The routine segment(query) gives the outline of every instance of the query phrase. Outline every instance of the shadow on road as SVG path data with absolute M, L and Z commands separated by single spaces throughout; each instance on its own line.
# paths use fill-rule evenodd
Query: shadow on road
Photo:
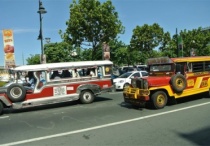
M 199 100 L 203 98 L 208 98 L 210 99 L 206 94 L 200 94 L 198 95 L 194 95 L 178 99 L 170 99 L 167 104 L 166 106 L 173 106 L 177 104 L 183 104 L 194 101 Z M 119 104 L 119 106 L 130 109 L 132 108 L 133 109 L 141 110 L 145 108 L 151 110 L 156 110 L 151 102 L 147 102 L 144 104 L 138 106 L 129 104 L 124 102 L 123 102 Z
M 71 106 L 86 105 L 79 102 L 81 101 L 77 100 L 79 101 L 72 101 L 59 103 L 55 103 L 47 105 L 42 105 L 34 107 L 30 107 L 21 109 L 15 109 L 7 108 L 9 109 L 4 109 L 4 114 L 17 113 L 23 112 L 27 112 L 41 110 L 45 110 L 58 108 L 63 107 Z M 100 97 L 96 97 L 94 103 L 97 102 L 104 102 L 109 100 L 113 100 L 112 99 L 99 96 Z

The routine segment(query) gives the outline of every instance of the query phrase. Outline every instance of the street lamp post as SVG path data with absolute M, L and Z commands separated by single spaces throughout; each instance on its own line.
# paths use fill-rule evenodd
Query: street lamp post
M 48 13 L 47 12 L 43 6 L 41 1 L 39 0 L 39 10 L 36 12 L 39 13 L 40 19 L 40 32 L 38 38 L 38 40 L 41 40 L 41 61 L 42 65 L 44 63 L 46 63 L 46 58 L 45 60 L 46 57 L 44 55 L 43 42 L 42 27 L 42 14 Z

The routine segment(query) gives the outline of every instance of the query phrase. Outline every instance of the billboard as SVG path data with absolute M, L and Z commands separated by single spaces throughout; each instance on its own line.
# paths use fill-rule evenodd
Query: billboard
M 105 42 L 103 44 L 103 60 L 110 60 L 110 49 L 109 45 Z
M 4 67 L 7 69 L 15 66 L 15 62 L 14 47 L 14 42 L 13 35 L 13 31 L 9 29 L 5 30 L 4 29 L 2 33 L 3 35 L 3 41 L 4 57 Z

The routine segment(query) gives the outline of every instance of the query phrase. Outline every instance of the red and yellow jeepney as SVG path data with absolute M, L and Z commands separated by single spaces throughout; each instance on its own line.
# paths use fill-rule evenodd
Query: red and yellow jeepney
M 127 88 L 124 88 L 123 94 L 124 96 L 124 101 L 135 106 L 138 106 L 147 102 L 152 102 L 155 108 L 158 109 L 164 108 L 167 103 L 170 99 L 175 99 L 185 97 L 196 94 L 205 93 L 209 93 L 210 85 L 210 56 L 201 56 L 199 57 L 193 57 L 171 58 L 165 57 L 155 58 L 151 58 L 147 60 L 147 62 L 149 75 L 150 76 L 136 79 L 132 79 L 131 85 Z

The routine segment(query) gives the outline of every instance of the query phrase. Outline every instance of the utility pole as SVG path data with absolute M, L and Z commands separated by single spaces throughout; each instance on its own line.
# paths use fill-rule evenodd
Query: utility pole
M 177 57 L 179 57 L 179 51 L 178 38 L 178 29 L 176 27 L 176 39 L 177 51 Z

